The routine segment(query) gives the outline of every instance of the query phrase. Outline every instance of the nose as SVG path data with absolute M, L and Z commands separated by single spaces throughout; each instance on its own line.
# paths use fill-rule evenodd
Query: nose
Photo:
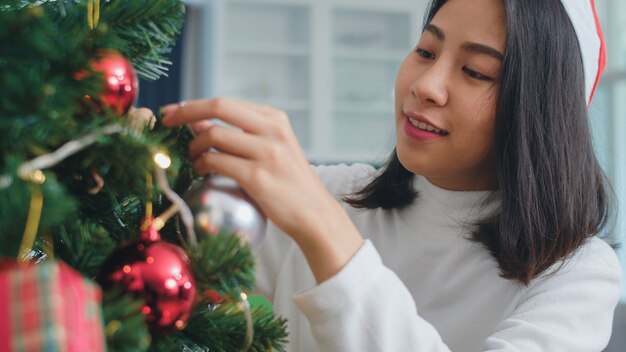
M 446 67 L 446 63 L 441 60 L 439 60 L 434 62 L 418 75 L 412 83 L 410 89 L 413 95 L 422 103 L 427 103 L 442 106 L 446 105 L 449 98 L 448 92 L 449 78 L 449 71 Z

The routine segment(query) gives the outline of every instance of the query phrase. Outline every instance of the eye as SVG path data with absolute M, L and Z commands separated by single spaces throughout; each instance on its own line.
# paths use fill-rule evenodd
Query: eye
M 422 58 L 430 60 L 430 59 L 434 59 L 435 55 L 432 53 L 426 50 L 419 48 L 417 48 L 415 52 Z
M 464 67 L 463 70 L 470 78 L 482 81 L 493 81 L 493 78 L 483 75 L 466 67 Z

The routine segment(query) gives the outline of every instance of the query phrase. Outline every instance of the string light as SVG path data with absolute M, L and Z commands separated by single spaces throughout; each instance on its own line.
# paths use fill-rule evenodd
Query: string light
M 155 162 L 160 168 L 165 169 L 169 168 L 171 165 L 171 158 L 167 155 L 161 152 L 158 152 L 154 154 L 153 158 Z

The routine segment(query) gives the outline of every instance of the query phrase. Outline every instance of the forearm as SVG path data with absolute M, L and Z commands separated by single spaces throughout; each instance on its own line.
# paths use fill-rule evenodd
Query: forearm
M 363 238 L 341 206 L 329 194 L 315 210 L 306 212 L 299 222 L 303 225 L 292 236 L 302 251 L 311 269 L 318 284 L 323 282 L 335 275 L 346 265 L 363 244 Z

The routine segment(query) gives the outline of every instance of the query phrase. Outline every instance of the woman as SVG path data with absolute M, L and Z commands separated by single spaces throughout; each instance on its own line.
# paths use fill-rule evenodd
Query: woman
M 396 82 L 396 147 L 387 165 L 378 171 L 367 165 L 309 167 L 284 114 L 272 108 L 225 98 L 211 99 L 164 107 L 164 125 L 192 124 L 199 134 L 190 145 L 190 155 L 198 174 L 216 172 L 236 179 L 258 203 L 273 224 L 259 250 L 258 289 L 273 301 L 275 311 L 289 318 L 290 351 L 602 351 L 610 336 L 613 311 L 619 296 L 620 267 L 612 248 L 593 236 L 605 225 L 610 208 L 606 182 L 593 152 L 586 117 L 586 104 L 591 98 L 602 66 L 600 42 L 589 0 L 452 0 L 432 2 L 421 38 L 399 70 Z M 205 122 L 214 116 L 242 129 L 237 131 Z M 204 153 L 214 147 L 220 153 Z

